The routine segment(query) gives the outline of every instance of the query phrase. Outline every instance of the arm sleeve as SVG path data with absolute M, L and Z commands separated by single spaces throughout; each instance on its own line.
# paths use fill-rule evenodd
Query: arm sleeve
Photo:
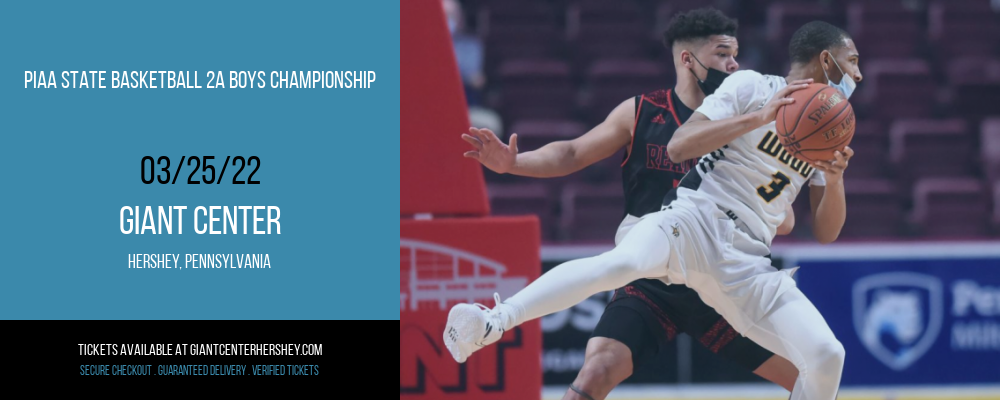
M 826 182 L 824 173 L 819 170 L 814 170 L 814 171 L 809 180 L 809 186 L 826 186 Z

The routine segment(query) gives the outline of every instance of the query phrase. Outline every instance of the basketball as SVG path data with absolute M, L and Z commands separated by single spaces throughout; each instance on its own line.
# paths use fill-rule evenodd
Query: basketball
M 826 84 L 813 83 L 804 89 L 793 92 L 790 96 L 795 99 L 794 103 L 779 108 L 776 118 L 776 128 L 780 142 L 788 153 L 803 161 L 810 162 L 835 160 L 834 152 L 843 150 L 850 142 L 855 132 L 855 117 L 852 107 L 843 94 L 836 89 Z

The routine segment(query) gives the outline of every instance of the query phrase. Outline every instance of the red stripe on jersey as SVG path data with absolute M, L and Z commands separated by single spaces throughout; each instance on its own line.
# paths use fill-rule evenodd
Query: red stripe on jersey
M 632 148 L 634 141 L 635 136 L 635 132 L 639 119 L 639 115 L 641 110 L 642 104 L 645 99 L 645 95 L 641 95 L 640 102 L 636 106 L 636 115 L 635 115 L 633 128 L 631 132 L 631 140 L 628 147 L 627 151 L 627 155 L 626 159 L 622 162 L 621 167 L 624 167 L 628 160 L 631 156 L 632 152 Z
M 673 116 L 675 121 L 676 122 L 678 127 L 682 124 L 677 114 L 672 102 L 671 90 L 667 90 L 667 99 L 669 106 L 669 110 Z

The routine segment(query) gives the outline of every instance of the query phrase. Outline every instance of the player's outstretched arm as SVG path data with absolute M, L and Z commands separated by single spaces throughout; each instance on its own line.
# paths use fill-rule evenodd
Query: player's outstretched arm
M 839 235 L 846 219 L 846 205 L 843 182 L 843 172 L 846 168 L 849 160 L 854 153 L 850 147 L 846 147 L 843 153 L 835 151 L 835 161 L 818 161 L 813 165 L 818 171 L 813 173 L 823 173 L 826 181 L 826 186 L 810 186 L 810 197 L 813 216 L 813 234 L 820 243 L 826 244 L 835 241 Z
M 610 156 L 631 142 L 635 115 L 635 99 L 627 99 L 615 108 L 603 122 L 578 138 L 572 140 L 552 142 L 536 150 L 518 154 L 516 132 L 511 136 L 509 145 L 503 143 L 491 130 L 471 128 L 469 134 L 462 134 L 462 138 L 475 148 L 464 153 L 465 157 L 475 159 L 494 172 L 541 178 L 564 176 L 580 170 L 594 163 Z
M 720 148 L 742 135 L 775 120 L 778 109 L 782 106 L 793 103 L 794 99 L 787 97 L 793 92 L 807 87 L 812 81 L 812 79 L 795 81 L 778 91 L 771 100 L 759 110 L 742 114 L 738 113 L 743 109 L 740 98 L 746 98 L 745 92 L 754 89 L 735 83 L 727 88 L 726 82 L 717 92 L 705 99 L 705 104 L 711 104 L 719 115 L 727 115 L 730 117 L 712 119 L 700 112 L 695 112 L 688 120 L 677 129 L 668 146 L 668 154 L 672 162 L 678 163 L 707 154 Z

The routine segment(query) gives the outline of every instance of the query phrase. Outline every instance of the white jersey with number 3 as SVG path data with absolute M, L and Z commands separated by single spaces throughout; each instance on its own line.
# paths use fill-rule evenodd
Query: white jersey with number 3
M 769 246 L 777 228 L 784 219 L 787 206 L 794 200 L 806 181 L 810 181 L 810 185 L 825 186 L 825 180 L 821 171 L 816 171 L 808 164 L 793 157 L 783 149 L 775 132 L 775 122 L 772 121 L 737 138 L 722 148 L 702 157 L 696 169 L 698 176 L 684 177 L 689 181 L 682 185 L 701 193 L 721 207 L 729 210 L 745 224 L 752 234 Z M 771 75 L 763 75 L 755 71 L 745 70 L 732 73 L 713 94 L 707 97 L 697 111 L 711 120 L 719 120 L 749 113 L 761 109 L 779 90 L 787 85 L 785 78 Z M 678 197 L 695 194 L 687 191 L 678 191 Z

